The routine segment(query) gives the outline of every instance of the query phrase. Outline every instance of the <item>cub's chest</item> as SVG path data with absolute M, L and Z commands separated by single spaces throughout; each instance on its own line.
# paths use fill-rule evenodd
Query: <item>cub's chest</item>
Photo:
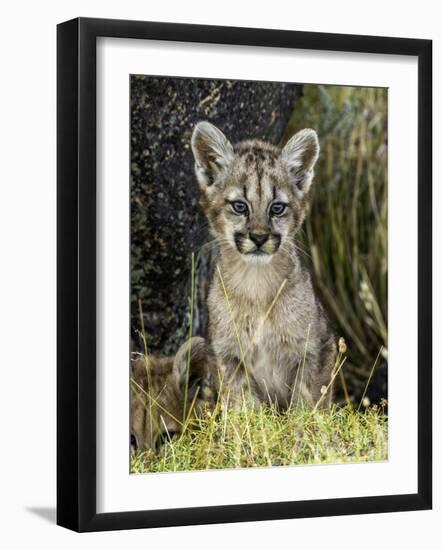
M 257 363 L 265 357 L 267 363 L 280 363 L 287 360 L 296 361 L 303 352 L 305 344 L 305 336 L 304 331 L 299 329 L 305 324 L 296 316 L 294 309 L 290 313 L 278 302 L 273 305 L 268 303 L 261 305 L 257 303 L 248 308 L 244 301 L 229 300 L 229 304 L 221 300 L 213 299 L 210 305 L 211 333 L 211 339 L 215 350 L 221 357 L 227 356 L 239 359 L 243 356 L 249 359 L 249 363 Z
M 281 404 L 288 398 L 288 392 L 292 385 L 294 373 L 301 356 L 298 349 L 299 345 L 286 328 L 278 327 L 271 319 L 261 320 L 248 317 L 244 322 L 241 337 L 242 342 L 248 341 L 243 351 L 246 367 L 255 384 L 256 390 L 262 393 L 265 399 L 277 400 Z
M 238 336 L 243 348 L 243 353 L 255 359 L 259 357 L 267 356 L 270 361 L 274 355 L 284 355 L 286 351 L 293 349 L 295 344 L 295 340 L 291 332 L 290 326 L 285 326 L 277 322 L 271 317 L 256 315 L 250 315 L 246 314 L 239 318 L 237 325 Z

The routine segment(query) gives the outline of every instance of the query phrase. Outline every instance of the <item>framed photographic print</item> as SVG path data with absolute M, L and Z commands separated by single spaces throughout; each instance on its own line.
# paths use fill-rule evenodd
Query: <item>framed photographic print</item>
M 432 43 L 426 40 L 80 18 L 58 25 L 58 524 L 79 531 L 90 531 L 429 509 L 432 504 L 432 424 L 431 165 Z

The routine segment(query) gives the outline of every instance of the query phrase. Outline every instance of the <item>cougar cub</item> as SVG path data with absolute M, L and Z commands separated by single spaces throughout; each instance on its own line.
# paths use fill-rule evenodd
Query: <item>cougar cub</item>
M 212 377 L 215 371 L 214 367 L 211 368 L 211 353 L 204 339 L 199 337 L 194 337 L 180 347 L 175 357 L 159 357 L 136 355 L 131 364 L 131 451 L 152 449 L 157 452 L 164 441 L 172 440 L 181 433 L 183 426 L 183 416 L 188 414 L 191 404 L 193 404 L 193 412 L 198 415 L 206 406 L 213 407 L 215 402 L 215 384 Z
M 317 133 L 311 129 L 300 130 L 281 150 L 270 144 L 255 140 L 232 145 L 220 130 L 208 122 L 200 122 L 194 128 L 191 145 L 195 159 L 195 170 L 201 193 L 201 203 L 209 222 L 211 231 L 218 243 L 219 252 L 208 298 L 209 322 L 209 337 L 225 387 L 233 395 L 250 394 L 255 402 L 271 401 L 283 409 L 296 402 L 312 406 L 319 400 L 330 380 L 336 353 L 336 347 L 327 317 L 316 295 L 309 272 L 301 262 L 295 238 L 305 218 L 314 168 L 319 152 Z

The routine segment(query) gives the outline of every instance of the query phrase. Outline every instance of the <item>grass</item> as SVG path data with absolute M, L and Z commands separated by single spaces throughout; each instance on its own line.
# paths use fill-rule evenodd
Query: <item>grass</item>
M 217 409 L 206 413 L 203 418 L 195 420 L 192 429 L 187 429 L 176 442 L 166 440 L 158 456 L 151 451 L 138 453 L 131 459 L 131 473 L 165 472 L 250 467 L 288 466 L 312 464 L 327 464 L 386 460 L 388 455 L 387 418 L 383 408 L 371 406 L 359 411 L 355 408 L 334 406 L 329 410 L 318 409 L 314 411 L 294 409 L 281 413 L 272 406 L 264 404 L 255 409 L 245 404 L 239 409 Z
M 321 151 L 315 171 L 310 213 L 307 218 L 302 235 L 302 245 L 309 256 L 317 288 L 339 335 L 344 337 L 348 346 L 348 361 L 342 373 L 350 399 L 358 404 L 376 357 L 383 350 L 376 366 L 376 370 L 382 365 L 387 369 L 387 295 L 388 291 L 387 264 L 387 223 L 388 207 L 387 184 L 387 90 L 380 88 L 361 88 L 330 86 L 305 85 L 303 96 L 297 103 L 282 143 L 298 130 L 305 127 L 315 128 L 319 136 Z M 375 395 L 386 398 L 387 384 L 385 380 L 384 387 L 377 388 Z
M 247 395 L 234 406 L 227 406 L 229 387 L 221 390 L 214 408 L 207 407 L 198 417 L 193 416 L 193 403 L 189 409 L 182 433 L 176 438 L 171 439 L 167 430 L 163 437 L 163 444 L 158 452 L 150 451 L 138 451 L 131 459 L 131 473 L 146 473 L 254 467 L 289 466 L 313 464 L 329 464 L 388 460 L 388 418 L 386 412 L 387 401 L 383 399 L 379 405 L 371 405 L 365 396 L 378 360 L 373 365 L 358 406 L 354 406 L 348 398 L 346 406 L 329 403 L 328 388 L 338 381 L 347 358 L 345 354 L 348 349 L 342 337 L 337 345 L 339 350 L 329 384 L 322 388 L 322 395 L 314 407 L 306 407 L 298 393 L 287 410 L 281 411 L 271 402 L 254 405 Z
M 131 459 L 131 471 L 137 473 L 353 462 L 384 460 L 388 459 L 388 425 L 386 407 L 387 383 L 372 393 L 375 375 L 382 364 L 387 372 L 387 214 L 387 90 L 382 89 L 305 85 L 303 97 L 297 101 L 295 109 L 282 140 L 282 144 L 299 129 L 309 127 L 317 129 L 322 151 L 317 165 L 310 210 L 300 239 L 313 272 L 315 283 L 336 329 L 336 333 L 347 341 L 346 360 L 337 371 L 335 385 L 340 402 L 328 409 L 318 408 L 311 410 L 292 408 L 279 413 L 273 405 L 263 404 L 256 409 L 244 401 L 242 408 L 228 409 L 219 406 L 193 422 L 175 442 L 166 439 L 160 453 L 139 452 Z M 378 395 L 375 406 L 373 395 Z

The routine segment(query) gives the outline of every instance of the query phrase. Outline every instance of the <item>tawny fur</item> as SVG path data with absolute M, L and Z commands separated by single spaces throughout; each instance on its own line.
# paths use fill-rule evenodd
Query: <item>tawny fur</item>
M 217 128 L 205 121 L 195 127 L 192 138 L 192 147 L 196 164 L 196 173 L 201 192 L 201 202 L 219 249 L 208 299 L 209 321 L 209 340 L 216 357 L 218 368 L 222 372 L 224 386 L 233 397 L 250 394 L 255 402 L 274 402 L 282 409 L 300 402 L 312 407 L 322 398 L 322 388 L 329 385 L 336 354 L 335 342 L 326 314 L 317 297 L 308 270 L 301 261 L 297 236 L 306 214 L 314 167 L 319 151 L 317 135 L 314 130 L 303 130 L 292 137 L 282 151 L 268 143 L 252 140 L 233 146 Z M 283 213 L 273 214 L 284 204 Z M 331 400 L 328 394 L 323 402 Z
M 215 369 L 212 363 L 211 353 L 204 339 L 199 337 L 194 337 L 180 347 L 175 357 L 155 357 L 136 354 L 133 359 L 131 369 L 131 449 L 144 451 L 150 449 L 158 451 L 162 441 L 172 440 L 182 432 L 184 417 L 188 415 L 191 405 L 193 406 L 192 414 L 200 415 L 207 408 L 213 408 L 216 397 L 214 375 Z

